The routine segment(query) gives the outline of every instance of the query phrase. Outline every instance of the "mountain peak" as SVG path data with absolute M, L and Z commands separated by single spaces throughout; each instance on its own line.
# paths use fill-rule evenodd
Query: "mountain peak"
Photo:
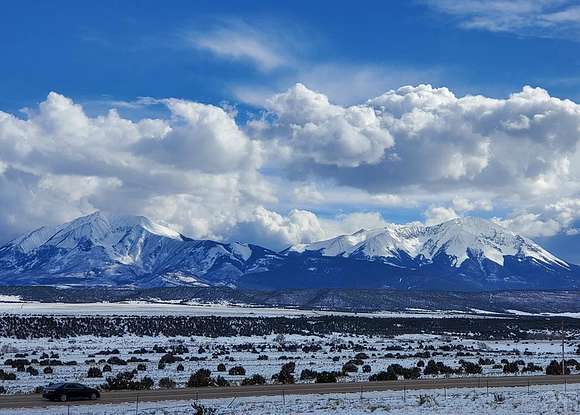
M 270 288 L 277 283 L 286 288 L 311 287 L 395 287 L 407 289 L 474 289 L 571 288 L 579 286 L 578 268 L 559 259 L 532 241 L 487 220 L 474 217 L 459 218 L 431 226 L 415 223 L 404 225 L 391 224 L 377 229 L 361 230 L 324 241 L 292 247 L 280 254 L 255 245 L 234 242 L 227 244 L 213 241 L 190 239 L 143 216 L 122 215 L 98 211 L 57 226 L 42 227 L 0 247 L 0 285 L 95 285 L 148 287 L 182 285 L 223 285 Z
M 171 229 L 142 216 L 128 215 L 97 211 L 57 226 L 42 227 L 20 237 L 0 248 L 0 276 L 4 277 L 0 284 L 5 283 L 6 279 L 13 282 L 31 281 L 35 284 L 56 284 L 75 285 L 81 283 L 99 285 L 132 285 L 142 286 L 227 284 L 247 270 L 262 270 L 270 258 L 277 257 L 274 252 L 239 243 L 225 244 L 216 241 L 190 239 Z
M 398 266 L 403 258 L 412 258 L 419 266 L 423 263 L 431 263 L 437 256 L 446 255 L 455 267 L 459 267 L 474 255 L 503 266 L 505 257 L 526 257 L 548 265 L 569 268 L 569 264 L 545 250 L 531 240 L 516 234 L 491 221 L 477 217 L 462 217 L 452 219 L 439 224 L 427 226 L 415 224 L 403 225 L 388 225 L 381 228 L 365 231 L 358 231 L 350 235 L 344 235 L 324 241 L 289 248 L 289 252 L 315 251 L 327 256 L 360 257 L 371 259 L 380 259 Z
M 137 216 L 118 214 L 100 211 L 96 211 L 88 215 L 77 218 L 69 222 L 56 226 L 41 227 L 12 241 L 12 245 L 18 246 L 25 252 L 29 252 L 42 246 L 47 245 L 68 248 L 75 246 L 82 240 L 89 240 L 93 243 L 98 245 L 102 244 L 106 245 L 111 243 L 114 239 L 120 239 L 131 229 L 135 230 L 139 229 L 155 235 L 178 240 L 182 239 L 181 234 L 165 226 L 156 223 L 143 216 Z

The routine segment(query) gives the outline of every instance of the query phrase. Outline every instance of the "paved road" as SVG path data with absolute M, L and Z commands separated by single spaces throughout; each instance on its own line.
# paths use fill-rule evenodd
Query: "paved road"
M 189 388 L 181 389 L 138 391 L 138 400 L 142 402 L 197 399 L 211 399 L 256 396 L 269 396 L 282 395 L 344 393 L 352 392 L 391 391 L 454 388 L 484 388 L 544 385 L 560 385 L 576 383 L 580 383 L 580 375 L 556 376 L 542 376 L 479 377 L 439 379 L 402 380 L 396 381 L 323 384 L 271 385 L 213 388 Z M 15 408 L 25 408 L 59 406 L 63 403 L 55 403 L 44 400 L 36 394 L 1 395 L 0 400 L 0 409 Z M 99 403 L 115 404 L 129 402 L 135 402 L 137 398 L 137 392 L 133 391 L 102 392 L 102 399 L 95 401 L 74 401 L 75 405 L 87 405 Z

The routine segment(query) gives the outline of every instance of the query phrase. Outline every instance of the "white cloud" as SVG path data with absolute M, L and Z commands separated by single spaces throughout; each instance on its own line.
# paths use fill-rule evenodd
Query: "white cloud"
M 287 44 L 278 42 L 275 32 L 260 31 L 254 26 L 238 20 L 228 20 L 202 32 L 194 32 L 186 34 L 186 40 L 195 48 L 208 51 L 220 57 L 237 60 L 246 60 L 252 62 L 261 69 L 268 71 L 287 64 L 289 60 Z
M 453 208 L 441 207 L 432 207 L 424 212 L 425 220 L 426 225 L 433 225 L 441 223 L 458 217 L 458 215 Z
M 426 4 L 438 11 L 455 17 L 459 20 L 459 24 L 461 28 L 512 33 L 522 36 L 528 36 L 566 38 L 574 40 L 580 40 L 580 8 L 574 0 L 423 0 Z
M 544 218 L 539 214 L 529 213 L 525 213 L 502 219 L 495 219 L 496 223 L 517 233 L 531 238 L 538 237 L 547 237 L 555 235 L 562 230 L 562 225 L 554 219 Z
M 383 157 L 385 150 L 393 145 L 393 139 L 386 129 L 381 128 L 380 121 L 373 110 L 365 106 L 344 107 L 332 104 L 325 95 L 312 91 L 301 84 L 297 84 L 284 93 L 277 94 L 268 101 L 267 108 L 275 117 L 275 121 L 260 132 L 272 138 L 275 144 L 274 151 L 278 154 L 286 154 L 291 158 L 311 159 L 314 163 L 344 167 L 354 167 L 364 164 L 378 163 Z
M 480 199 L 472 200 L 462 196 L 457 196 L 453 198 L 452 203 L 453 209 L 458 212 L 484 211 L 491 211 L 493 208 L 492 201 L 484 199 Z
M 326 218 L 320 220 L 325 232 L 325 238 L 331 238 L 340 235 L 351 234 L 362 229 L 374 229 L 384 227 L 389 223 L 377 212 L 354 212 L 347 214 L 340 214 L 333 218 Z
M 251 141 L 239 128 L 234 119 L 221 108 L 210 105 L 174 99 L 168 99 L 163 101 L 170 110 L 172 117 L 171 126 L 160 135 L 154 135 L 148 140 L 140 140 L 139 149 L 149 157 L 186 169 L 199 170 L 215 173 L 222 173 L 256 167 L 260 163 L 259 148 L 258 143 Z
M 246 218 L 242 218 L 231 231 L 235 239 L 245 240 L 249 239 L 265 246 L 281 249 L 297 243 L 308 243 L 323 239 L 325 234 L 316 215 L 311 212 L 303 210 L 293 209 L 287 216 L 283 216 L 275 212 L 260 207 L 249 214 Z
M 289 175 L 312 175 L 333 180 L 342 185 L 366 190 L 373 193 L 404 194 L 411 192 L 429 197 L 433 192 L 489 192 L 492 198 L 500 195 L 513 204 L 516 200 L 540 200 L 580 190 L 573 161 L 580 133 L 580 104 L 552 97 L 544 89 L 527 87 L 505 99 L 493 99 L 481 96 L 457 97 L 446 88 L 435 88 L 429 85 L 406 86 L 369 100 L 365 106 L 344 107 L 332 104 L 325 95 L 311 91 L 299 84 L 282 94 L 275 95 L 267 105 L 273 118 L 267 118 L 249 123 L 250 134 L 262 137 L 268 148 L 270 162 L 287 167 Z
M 244 122 L 236 121 L 236 112 L 205 104 L 176 99 L 141 101 L 140 105 L 165 105 L 166 112 L 153 118 L 126 119 L 114 110 L 90 117 L 80 104 L 53 92 L 43 102 L 20 117 L 0 111 L 0 230 L 5 239 L 40 225 L 58 223 L 97 209 L 143 214 L 166 222 L 190 237 L 260 242 L 275 248 L 314 240 L 385 225 L 386 221 L 380 213 L 402 209 L 418 216 L 423 212 L 428 223 L 435 223 L 462 215 L 501 211 L 504 224 L 531 237 L 576 231 L 580 208 L 580 106 L 572 101 L 553 98 L 544 89 L 527 87 L 502 100 L 478 96 L 457 97 L 450 90 L 427 85 L 409 86 L 389 91 L 360 105 L 346 106 L 333 103 L 326 95 L 313 91 L 300 84 L 270 98 L 263 114 Z
M 307 183 L 303 184 L 296 184 L 292 191 L 295 200 L 299 202 L 305 202 L 318 204 L 324 202 L 325 198 L 323 194 L 319 191 L 314 183 Z
M 193 237 L 227 237 L 226 230 L 234 225 L 242 210 L 251 210 L 265 203 L 276 202 L 270 187 L 257 170 L 260 164 L 259 143 L 251 140 L 243 133 L 232 118 L 221 109 L 213 106 L 179 100 L 163 100 L 171 112 L 168 118 L 131 120 L 122 118 L 115 110 L 96 117 L 89 117 L 80 105 L 59 94 L 52 93 L 35 109 L 29 109 L 25 119 L 0 111 L 0 163 L 2 167 L 0 178 L 0 229 L 6 238 L 42 225 L 59 223 L 98 209 L 150 215 L 154 219 L 166 220 Z

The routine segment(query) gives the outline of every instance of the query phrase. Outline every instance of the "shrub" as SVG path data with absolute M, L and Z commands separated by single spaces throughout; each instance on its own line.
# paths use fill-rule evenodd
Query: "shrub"
M 212 380 L 210 376 L 211 375 L 211 371 L 207 369 L 199 369 L 198 371 L 191 375 L 187 383 L 187 387 L 206 387 L 212 385 Z
M 504 364 L 503 369 L 503 373 L 517 373 L 519 372 L 519 368 L 516 362 L 508 362 Z
M 315 379 L 318 374 L 316 371 L 309 369 L 303 369 L 300 375 L 300 380 L 310 380 Z
M 387 372 L 392 371 L 398 376 L 403 376 L 404 379 L 417 379 L 421 373 L 421 369 L 415 366 L 411 368 L 405 368 L 398 364 L 392 364 L 387 368 Z
M 423 371 L 424 376 L 425 375 L 451 374 L 456 374 L 461 372 L 461 370 L 457 370 L 445 365 L 443 362 L 436 362 L 433 360 L 429 360 Z
M 367 364 L 362 367 L 363 374 L 364 373 L 370 373 L 371 371 L 371 366 Z
M 15 373 L 5 372 L 4 370 L 0 369 L 0 380 L 4 381 L 5 380 L 16 380 L 16 375 Z
M 143 363 L 141 363 L 137 365 L 137 370 L 140 371 L 145 371 L 147 368 L 145 364 Z
M 543 371 L 543 369 L 542 367 L 531 362 L 529 362 L 523 369 L 522 367 L 522 372 L 539 372 Z
M 170 378 L 168 377 L 164 377 L 159 380 L 159 387 L 161 388 L 168 389 L 172 389 L 176 387 L 176 382 Z
M 112 390 L 141 390 L 150 389 L 154 384 L 153 380 L 150 377 L 146 376 L 139 381 L 134 380 L 134 371 L 130 372 L 122 372 L 118 373 L 115 377 L 108 377 L 104 386 L 105 389 Z
M 418 406 L 433 406 L 437 405 L 437 403 L 433 397 L 434 396 L 428 395 L 419 395 L 417 398 L 417 402 Z
M 224 372 L 226 371 L 226 367 L 224 363 L 220 363 L 219 365 L 218 363 L 217 370 L 219 372 Z
M 245 375 L 246 373 L 246 371 L 244 367 L 240 366 L 235 366 L 231 368 L 230 368 L 229 372 L 228 370 L 229 375 Z
M 112 367 L 111 366 L 107 364 L 108 365 L 104 365 L 102 370 L 103 374 L 105 372 L 110 372 L 112 371 Z
M 52 367 L 48 366 L 46 367 L 44 367 L 43 372 L 45 374 L 52 374 L 53 372 L 53 371 Z
M 225 387 L 230 386 L 230 382 L 220 375 L 215 378 L 215 380 L 212 380 L 212 383 L 219 387 Z
M 346 373 L 351 372 L 358 372 L 358 367 L 352 362 L 348 362 L 344 364 L 342 368 L 342 371 Z
M 285 384 L 292 384 L 295 382 L 293 374 L 295 370 L 295 362 L 290 362 L 283 365 L 279 373 L 272 376 L 272 378 L 275 382 Z
M 242 386 L 249 385 L 262 385 L 266 383 L 266 381 L 264 377 L 258 374 L 254 374 L 252 377 L 243 379 L 241 383 Z
M 315 383 L 336 383 L 337 381 L 337 376 L 336 372 L 333 372 L 323 371 L 321 372 L 316 374 Z
M 546 368 L 546 375 L 562 375 L 562 363 L 555 360 L 552 360 L 548 366 Z M 567 367 L 565 367 L 565 374 L 570 374 L 570 369 Z
M 369 381 L 373 382 L 374 381 L 388 381 L 397 380 L 398 378 L 397 374 L 391 369 L 392 370 L 382 371 L 372 375 L 369 377 Z
M 216 415 L 218 412 L 218 410 L 214 408 L 208 407 L 197 403 L 192 405 L 193 411 L 192 415 Z
M 148 376 L 144 376 L 139 383 L 139 388 L 137 389 L 143 390 L 147 390 L 152 388 L 154 384 L 154 383 L 153 379 Z
M 184 360 L 182 357 L 173 355 L 173 354 L 168 353 L 161 357 L 159 363 L 170 364 L 177 363 L 175 362 L 180 362 Z
M 460 363 L 464 370 L 466 374 L 479 374 L 482 372 L 482 368 L 479 364 L 467 361 L 461 360 L 460 359 Z
M 90 378 L 99 378 L 103 376 L 102 373 L 102 371 L 97 367 L 90 367 L 88 370 L 87 377 Z
M 111 365 L 127 365 L 127 362 L 124 360 L 116 356 L 113 356 L 108 359 L 107 360 L 106 362 Z

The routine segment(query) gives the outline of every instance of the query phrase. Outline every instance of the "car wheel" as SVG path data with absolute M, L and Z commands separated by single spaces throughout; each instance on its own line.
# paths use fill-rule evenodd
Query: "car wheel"
M 64 394 L 60 396 L 60 401 L 63 402 L 67 401 L 67 396 L 68 395 Z
M 92 393 L 90 397 L 91 400 L 96 400 L 97 398 L 97 397 L 96 393 Z

